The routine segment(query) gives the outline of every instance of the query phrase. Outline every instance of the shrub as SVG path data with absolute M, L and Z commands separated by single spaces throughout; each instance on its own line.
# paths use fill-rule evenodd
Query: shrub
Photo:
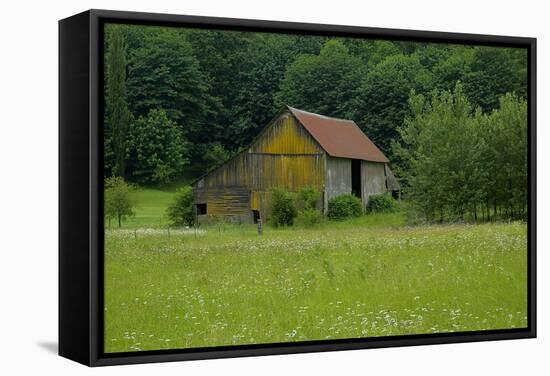
M 301 211 L 298 215 L 296 219 L 296 223 L 301 226 L 307 227 L 311 227 L 319 224 L 324 221 L 324 216 L 319 210 L 315 209 L 306 209 Z
M 337 196 L 329 200 L 328 204 L 328 208 L 327 215 L 329 219 L 338 220 L 342 220 L 353 217 L 358 217 L 363 214 L 362 205 L 361 199 L 350 194 L 342 194 L 344 195 Z
M 271 209 L 271 218 L 273 226 L 277 227 L 280 226 L 289 226 L 293 225 L 295 217 L 297 216 L 297 210 L 295 206 L 294 200 L 291 194 L 283 189 L 277 188 L 272 188 Z
M 388 193 L 384 193 L 382 194 L 369 196 L 369 200 L 366 209 L 367 213 L 386 212 L 394 212 L 397 208 L 397 201 Z
M 320 200 L 321 196 L 320 192 L 316 188 L 312 187 L 303 187 L 298 190 L 298 204 L 300 209 L 303 210 L 315 209 L 319 200 Z
M 104 212 L 105 217 L 109 219 L 109 228 L 111 218 L 116 218 L 118 223 L 118 227 L 121 227 L 121 223 L 124 218 L 134 215 L 133 206 L 134 208 L 134 202 L 131 195 L 131 187 L 120 177 L 113 177 L 105 179 L 104 185 L 105 187 Z
M 176 193 L 173 202 L 168 206 L 167 211 L 167 215 L 171 222 L 175 226 L 192 226 L 194 223 L 195 215 L 193 205 L 193 195 L 192 188 L 188 186 L 180 188 Z

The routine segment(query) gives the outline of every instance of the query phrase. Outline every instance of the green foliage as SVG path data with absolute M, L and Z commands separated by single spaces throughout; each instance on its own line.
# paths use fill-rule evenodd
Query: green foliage
M 528 158 L 527 148 L 528 144 L 528 133 L 527 102 L 510 93 L 499 99 L 499 108 L 490 114 L 479 118 L 480 126 L 483 130 L 480 135 L 485 145 L 483 156 L 479 162 L 481 169 L 488 172 L 480 183 L 483 188 L 480 195 L 481 202 L 484 202 L 487 209 L 492 206 L 494 215 L 503 218 L 513 218 L 526 219 L 527 214 Z
M 313 208 L 309 208 L 300 211 L 297 216 L 295 221 L 298 226 L 305 227 L 312 227 L 320 224 L 325 221 L 325 217 L 321 211 Z
M 216 130 L 207 134 L 211 141 L 219 142 L 226 148 L 234 150 L 247 145 L 262 127 L 266 125 L 279 108 L 274 108 L 273 98 L 284 76 L 286 67 L 300 54 L 309 53 L 318 53 L 324 38 L 320 37 L 258 33 L 197 30 L 191 30 L 187 36 L 200 63 L 201 69 L 208 78 L 211 88 L 210 93 L 219 105 L 213 112 L 209 120 L 209 128 Z
M 120 28 L 121 27 L 113 26 L 107 29 L 108 47 L 106 54 L 106 61 L 105 112 L 105 158 L 107 170 L 105 171 L 106 175 L 125 176 L 126 168 L 127 133 L 131 115 L 127 103 L 126 76 L 126 55 L 124 37 Z
M 380 40 L 370 40 L 351 38 L 345 38 L 341 40 L 348 47 L 350 54 L 359 57 L 370 69 L 385 59 L 390 56 L 403 54 L 400 48 L 395 42 Z
M 287 226 L 292 226 L 297 215 L 298 214 L 292 194 L 280 188 L 273 188 L 271 192 L 272 193 L 270 205 L 271 205 L 271 222 L 274 227 Z
M 462 86 L 458 84 L 453 93 L 445 91 L 440 93 L 436 92 L 432 95 L 431 103 L 427 103 L 422 95 L 411 97 L 410 106 L 414 117 L 406 120 L 406 124 L 401 133 L 403 140 L 409 144 L 403 154 L 410 165 L 407 174 L 409 187 L 408 194 L 415 204 L 421 207 L 429 221 L 437 216 L 442 220 L 447 213 L 463 218 L 468 206 L 476 199 L 476 185 L 482 172 L 475 163 L 481 150 L 480 139 L 474 136 L 475 125 L 472 119 L 472 108 L 462 91 Z
M 470 71 L 465 75 L 464 82 L 464 90 L 465 94 L 474 105 L 480 106 L 485 113 L 488 113 L 499 106 L 499 98 L 507 93 L 514 93 L 526 99 L 526 87 L 527 79 L 525 67 L 527 66 L 527 51 L 524 49 L 506 49 L 494 47 L 476 47 L 470 66 Z
M 433 83 L 433 76 L 420 62 L 417 56 L 394 55 L 387 58 L 370 70 L 358 91 L 355 99 L 357 103 L 353 117 L 374 143 L 393 161 L 393 154 L 391 148 L 391 141 L 399 138 L 397 127 L 402 124 L 408 110 L 407 102 L 411 89 L 422 93 L 428 91 Z
M 447 60 L 452 48 L 452 45 L 442 44 L 444 45 L 432 44 L 422 44 L 417 47 L 412 55 L 416 57 L 422 66 L 431 71 L 439 62 Z
M 462 86 L 459 82 L 453 91 L 434 92 L 428 101 L 423 95 L 412 95 L 409 102 L 412 116 L 407 118 L 400 132 L 404 145 L 395 145 L 394 151 L 404 162 L 406 167 L 401 172 L 406 181 L 405 194 L 412 201 L 415 211 L 422 213 L 427 221 L 464 220 L 468 213 L 472 218 L 498 216 L 502 218 L 517 218 L 526 216 L 527 156 L 527 111 L 526 102 L 510 94 L 500 100 L 500 108 L 488 115 L 473 109 L 463 92 Z
M 281 83 L 280 89 L 275 98 L 275 107 L 279 108 L 284 104 L 333 117 L 349 117 L 354 106 L 354 99 L 362 77 L 364 66 L 360 59 L 349 54 L 347 47 L 339 40 L 331 39 L 326 42 L 318 55 L 311 55 L 307 54 L 301 55 L 291 64 L 287 68 L 284 79 Z
M 336 220 L 342 220 L 354 217 L 358 217 L 362 215 L 363 211 L 361 199 L 353 195 L 349 194 L 345 194 L 334 197 L 328 201 L 328 208 L 327 215 L 329 219 Z
M 321 193 L 314 187 L 303 187 L 298 190 L 297 194 L 297 198 L 298 208 L 302 210 L 316 209 L 318 204 L 321 197 Z
M 433 65 L 432 70 L 435 80 L 435 87 L 441 90 L 445 90 L 452 91 L 457 81 L 465 82 L 467 76 L 471 71 L 471 66 L 475 55 L 476 49 L 475 47 L 462 46 L 453 46 L 449 48 L 447 57 L 439 61 Z
M 169 118 L 181 127 L 180 131 L 190 140 L 196 142 L 202 137 L 203 142 L 207 138 L 204 134 L 203 124 L 208 115 L 211 107 L 216 105 L 208 92 L 209 86 L 191 46 L 185 37 L 184 31 L 173 28 L 163 28 L 149 27 L 143 28 L 127 27 L 126 32 L 130 34 L 139 33 L 134 39 L 135 43 L 129 54 L 127 83 L 130 108 L 135 117 L 147 117 L 151 109 L 163 109 Z
M 176 191 L 172 203 L 168 207 L 166 211 L 168 217 L 172 225 L 177 226 L 190 226 L 194 225 L 195 215 L 193 204 L 193 194 L 191 186 L 185 186 Z
M 135 121 L 131 130 L 131 144 L 130 155 L 132 164 L 133 178 L 138 182 L 144 184 L 162 184 L 170 182 L 181 173 L 182 169 L 188 162 L 187 156 L 188 150 L 188 145 L 184 140 L 180 130 L 176 123 L 168 118 L 167 114 L 162 110 L 158 110 L 152 109 L 146 117 L 141 117 Z
M 104 215 L 109 221 L 109 227 L 110 225 L 110 220 L 114 218 L 116 219 L 119 227 L 121 228 L 122 220 L 130 216 L 134 215 L 134 208 L 135 204 L 132 198 L 130 186 L 126 183 L 122 177 L 113 177 L 105 179 L 104 188 L 104 193 L 105 197 L 104 202 Z
M 298 214 L 295 222 L 300 226 L 307 227 L 311 227 L 321 223 L 325 220 L 323 213 L 317 209 L 321 197 L 321 193 L 314 187 L 301 187 L 296 194 L 296 205 L 298 209 Z
M 366 212 L 369 213 L 392 212 L 397 210 L 398 206 L 398 202 L 388 193 L 384 193 L 382 194 L 369 196 L 368 205 L 367 203 Z
M 221 144 L 218 142 L 213 143 L 205 144 L 204 146 L 203 159 L 206 169 L 210 169 L 221 164 L 229 159 L 233 154 L 228 150 Z
M 248 58 L 250 66 L 250 71 L 241 71 L 241 81 L 246 83 L 236 100 L 236 110 L 235 124 L 243 129 L 238 134 L 242 142 L 250 142 L 253 136 L 267 124 L 280 109 L 279 103 L 275 103 L 275 99 L 285 75 L 288 66 L 300 56 L 307 54 L 318 54 L 326 38 L 322 37 L 293 35 L 274 35 L 262 35 L 262 39 L 255 42 L 256 48 L 252 51 L 253 55 Z M 249 134 L 242 133 L 245 129 Z M 255 106 L 250 106 L 251 101 Z M 246 125 L 252 123 L 252 127 Z

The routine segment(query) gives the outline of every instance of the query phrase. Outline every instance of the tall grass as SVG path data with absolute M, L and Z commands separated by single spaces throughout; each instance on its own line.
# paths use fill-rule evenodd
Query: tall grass
M 367 216 L 340 223 L 325 223 L 309 229 L 265 229 L 263 236 L 258 236 L 254 226 L 225 226 L 202 231 L 188 230 L 172 231 L 169 238 L 165 230 L 112 230 L 106 232 L 105 263 L 105 351 L 113 352 L 281 342 L 496 329 L 526 326 L 526 227 L 523 223 L 405 227 L 402 215 L 392 213 Z

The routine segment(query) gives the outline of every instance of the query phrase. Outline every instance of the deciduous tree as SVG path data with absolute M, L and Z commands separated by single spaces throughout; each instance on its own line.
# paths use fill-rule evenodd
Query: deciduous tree
M 132 165 L 133 179 L 141 184 L 162 184 L 170 182 L 182 173 L 182 169 L 188 162 L 188 145 L 182 135 L 180 127 L 173 120 L 169 119 L 165 111 L 153 109 L 146 116 L 142 116 L 133 123 L 131 131 L 131 143 L 130 156 Z
M 125 182 L 123 178 L 118 176 L 105 179 L 104 188 L 105 195 L 104 206 L 104 215 L 110 221 L 114 217 L 117 221 L 119 229 L 121 226 L 122 220 L 130 216 L 134 215 L 134 200 L 132 199 L 130 186 Z

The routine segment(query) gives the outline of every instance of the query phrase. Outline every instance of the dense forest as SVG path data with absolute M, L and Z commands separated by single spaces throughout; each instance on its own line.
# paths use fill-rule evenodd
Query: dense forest
M 389 158 L 403 188 L 403 194 L 427 220 L 446 220 L 465 216 L 525 218 L 527 202 L 527 55 L 524 49 L 260 33 L 253 33 L 126 25 L 107 25 L 105 32 L 105 64 L 104 173 L 106 177 L 119 176 L 141 185 L 162 185 L 180 178 L 198 176 L 243 148 L 276 114 L 284 104 L 329 116 L 354 120 Z

